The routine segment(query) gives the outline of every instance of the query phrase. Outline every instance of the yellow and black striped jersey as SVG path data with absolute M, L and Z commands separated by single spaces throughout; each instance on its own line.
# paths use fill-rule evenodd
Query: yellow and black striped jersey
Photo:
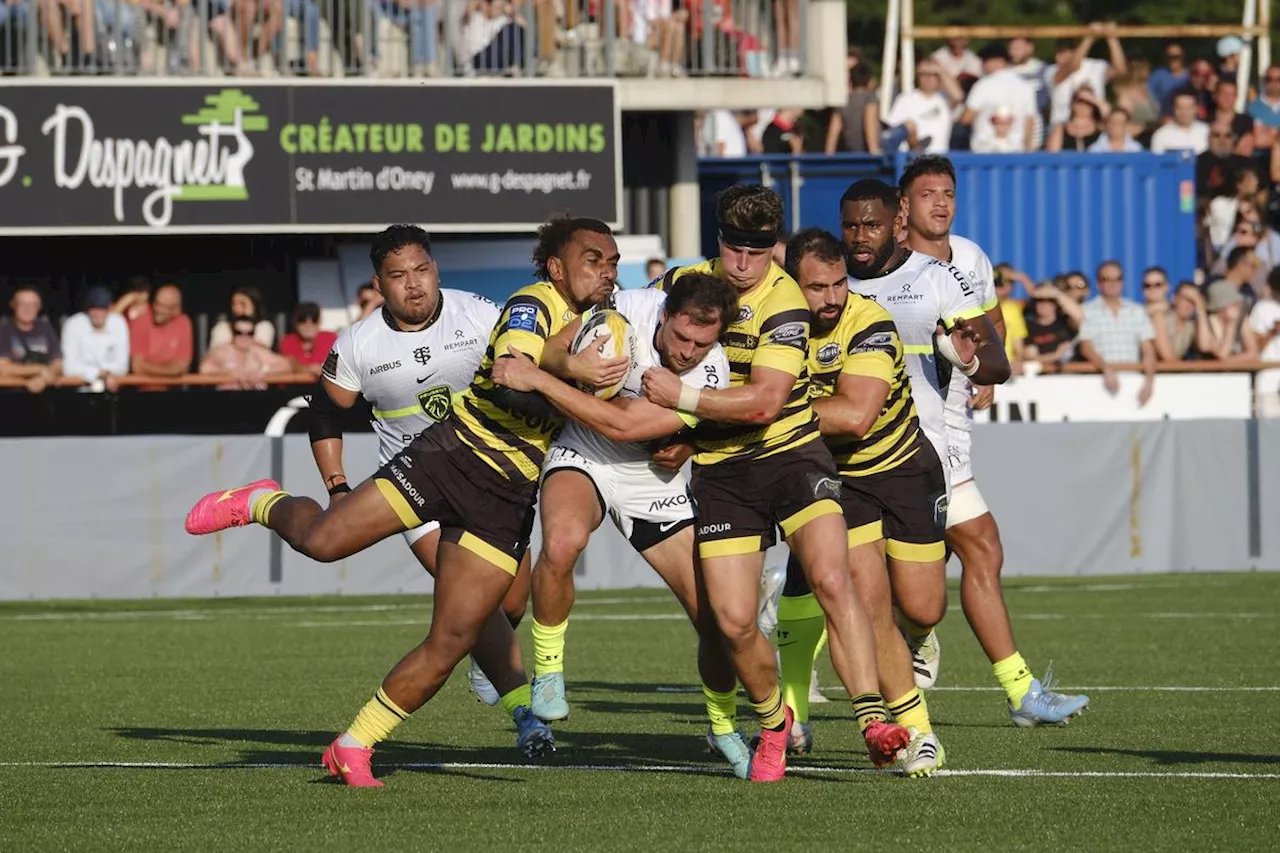
M 545 455 L 554 434 L 565 423 L 561 417 L 536 417 L 513 412 L 495 402 L 492 369 L 495 359 L 507 354 L 510 345 L 540 363 L 546 342 L 576 317 L 578 313 L 551 283 L 539 282 L 520 289 L 507 301 L 489 338 L 489 344 L 471 385 L 453 397 L 454 427 L 458 437 L 489 465 L 513 482 L 536 482 Z
M 799 285 L 776 264 L 772 264 L 764 282 L 749 293 L 739 297 L 739 315 L 721 338 L 730 368 L 730 388 L 748 383 L 753 366 L 783 371 L 795 377 L 795 385 L 774 422 L 764 426 L 703 421 L 694 431 L 695 463 L 705 465 L 731 460 L 737 461 L 767 457 L 802 445 L 819 437 L 818 425 L 808 398 L 809 379 L 806 367 L 806 358 L 810 321 L 809 310 Z M 690 273 L 705 273 L 724 278 L 720 259 L 670 270 L 651 286 L 665 290 L 680 276 Z
M 890 314 L 873 300 L 851 292 L 837 325 L 829 334 L 809 340 L 808 366 L 811 382 L 808 395 L 813 398 L 834 396 L 840 378 L 845 375 L 870 377 L 883 380 L 889 384 L 889 393 L 877 419 L 864 437 L 828 435 L 824 438 L 842 475 L 856 477 L 893 470 L 912 458 L 921 448 L 922 434 L 905 366 L 903 346 Z

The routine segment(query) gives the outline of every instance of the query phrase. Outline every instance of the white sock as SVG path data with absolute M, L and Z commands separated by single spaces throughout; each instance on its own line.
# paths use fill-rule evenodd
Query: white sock
M 349 733 L 345 733 L 338 739 L 338 745 L 345 748 L 350 747 L 363 748 L 364 744 L 360 742 Z

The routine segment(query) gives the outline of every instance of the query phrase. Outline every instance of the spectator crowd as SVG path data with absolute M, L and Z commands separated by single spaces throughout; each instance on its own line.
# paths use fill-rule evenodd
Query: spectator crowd
M 687 73 L 768 76 L 801 74 L 800 0 L 775 0 L 769 5 L 731 0 L 389 0 L 0 0 L 0 68 L 22 73 L 125 74 L 230 74 L 248 76 L 353 74 L 427 77 L 482 74 L 565 76 L 615 74 L 622 76 L 677 77 Z
M 1256 282 L 1261 265 L 1253 248 L 1238 246 L 1227 255 L 1221 274 L 1204 287 L 1189 281 L 1171 282 L 1164 269 L 1152 266 L 1141 273 L 1143 304 L 1124 298 L 1125 270 L 1114 260 L 1099 265 L 1092 283 L 1086 273 L 1076 270 L 1039 284 L 1006 263 L 996 267 L 996 289 L 1006 329 L 1005 344 L 1015 375 L 1032 374 L 1076 361 L 1090 364 L 1097 370 L 1109 392 L 1118 392 L 1117 370 L 1141 365 L 1145 378 L 1137 401 L 1144 405 L 1153 393 L 1155 371 L 1199 361 L 1212 370 L 1250 367 L 1259 362 L 1280 365 L 1280 267 L 1271 267 L 1259 286 Z M 1270 368 L 1257 372 L 1257 413 L 1263 417 L 1280 417 L 1280 369 Z M 1013 296 L 1019 289 L 1026 297 Z
M 264 389 L 269 381 L 304 381 L 317 376 L 337 337 L 336 330 L 321 329 L 321 306 L 310 302 L 299 302 L 292 312 L 292 329 L 277 340 L 277 327 L 267 319 L 261 294 L 252 286 L 236 286 L 230 294 L 227 311 L 216 319 L 198 359 L 192 320 L 183 310 L 182 290 L 172 283 L 154 287 L 146 277 L 135 277 L 126 283 L 123 295 L 114 299 L 106 286 L 89 287 L 82 300 L 83 310 L 65 317 L 58 328 L 44 315 L 41 291 L 33 285 L 19 284 L 9 302 L 10 314 L 0 319 L 0 377 L 8 387 L 21 387 L 38 394 L 60 379 L 75 381 L 83 391 L 118 391 L 124 383 L 147 391 L 167 387 L 193 373 L 216 380 L 221 390 Z M 348 318 L 353 322 L 374 313 L 383 303 L 371 284 L 364 285 L 358 293 L 357 304 L 347 307 Z

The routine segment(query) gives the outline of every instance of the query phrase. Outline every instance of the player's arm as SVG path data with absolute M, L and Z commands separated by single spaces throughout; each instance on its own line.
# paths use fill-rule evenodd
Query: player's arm
M 695 420 L 678 412 L 656 405 L 643 398 L 616 398 L 611 401 L 605 401 L 584 392 L 554 376 L 525 357 L 513 357 L 494 365 L 494 382 L 519 391 L 537 392 L 564 414 L 615 442 L 636 442 L 668 437 L 693 424 Z
M 311 414 L 308 431 L 313 456 L 326 489 L 332 496 L 334 488 L 347 483 L 343 461 L 343 444 L 342 413 L 354 406 L 360 396 L 359 392 L 344 388 L 322 375 L 312 393 L 307 397 Z
M 832 396 L 813 400 L 813 407 L 818 416 L 822 436 L 852 435 L 862 439 L 876 422 L 888 398 L 901 349 L 900 339 L 891 321 L 882 321 L 871 325 L 854 336 L 847 347 L 845 359 Z
M 643 386 L 645 396 L 658 405 L 683 412 L 702 420 L 753 425 L 767 425 L 777 418 L 805 367 L 809 330 L 809 313 L 807 307 L 778 311 L 762 324 L 759 343 L 753 354 L 749 381 L 736 387 L 701 391 L 683 384 L 675 374 L 663 368 L 650 368 L 644 373 Z
M 526 356 L 536 364 L 541 364 L 550 338 L 550 308 L 532 293 L 518 293 L 507 302 L 498 325 L 499 332 L 493 342 L 494 364 L 495 368 L 500 361 L 521 355 Z M 557 416 L 557 411 L 545 397 L 533 391 L 521 391 L 496 384 L 483 392 L 489 401 L 509 412 L 530 418 L 549 419 Z
M 1012 373 L 1001 336 L 962 273 L 947 265 L 942 266 L 937 278 L 943 301 L 941 314 L 942 323 L 954 344 L 961 344 L 961 337 L 976 343 L 975 355 L 978 361 L 975 371 L 965 373 L 975 385 L 997 385 L 1006 382 Z M 963 370 L 973 363 L 969 360 L 958 361 L 944 349 L 944 355 Z M 998 303 L 993 310 L 999 311 Z

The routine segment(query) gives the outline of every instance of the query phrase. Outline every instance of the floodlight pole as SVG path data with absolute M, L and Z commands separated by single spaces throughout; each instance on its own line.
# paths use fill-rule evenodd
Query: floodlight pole
M 903 4 L 910 5 L 913 0 L 887 0 L 886 26 L 884 48 L 882 58 L 882 69 L 880 85 L 880 115 L 882 120 L 886 118 L 891 107 L 893 94 L 893 82 L 895 78 L 895 68 L 900 30 L 900 12 Z

